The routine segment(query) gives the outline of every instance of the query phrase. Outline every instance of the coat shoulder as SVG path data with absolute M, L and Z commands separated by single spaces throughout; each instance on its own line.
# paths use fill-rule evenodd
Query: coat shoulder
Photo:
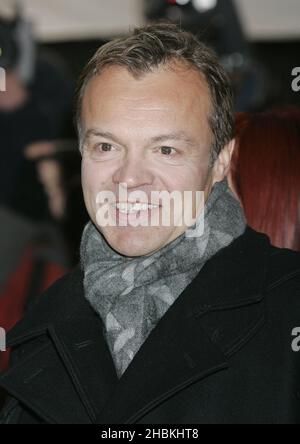
M 268 291 L 290 281 L 297 283 L 300 283 L 300 253 L 292 250 L 284 249 L 277 248 L 273 246 L 270 246 L 270 251 L 268 267 L 267 274 L 267 285 Z
M 269 265 L 267 275 L 266 300 L 268 306 L 270 317 L 276 319 L 276 325 L 283 325 L 287 326 L 291 329 L 299 324 L 300 316 L 300 253 L 285 249 L 271 247 L 271 253 L 269 259 Z

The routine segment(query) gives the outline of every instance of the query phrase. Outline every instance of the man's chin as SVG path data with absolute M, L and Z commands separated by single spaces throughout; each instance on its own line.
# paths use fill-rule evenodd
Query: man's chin
M 121 255 L 132 258 L 142 256 L 148 256 L 159 250 L 168 243 L 169 236 L 165 233 L 159 233 L 159 229 L 151 230 L 144 228 L 122 228 L 118 227 L 108 231 L 104 229 L 101 231 L 104 237 L 111 248 Z

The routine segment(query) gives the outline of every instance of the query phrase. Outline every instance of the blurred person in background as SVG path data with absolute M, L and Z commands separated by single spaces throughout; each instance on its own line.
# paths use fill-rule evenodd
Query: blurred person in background
M 230 78 L 234 92 L 235 106 L 236 111 L 248 111 L 262 106 L 267 99 L 269 94 L 271 80 L 266 71 L 258 61 L 255 56 L 252 43 L 248 40 L 237 4 L 232 0 L 188 0 L 184 1 L 170 0 L 144 0 L 145 18 L 151 21 L 166 19 L 174 23 L 180 23 L 181 28 L 193 33 L 197 37 L 215 50 L 222 64 Z
M 231 171 L 229 177 L 230 184 L 243 205 L 248 223 L 253 229 L 267 234 L 274 245 L 281 248 L 287 248 L 300 251 L 300 108 L 287 108 L 259 113 L 241 113 L 237 116 L 236 129 L 236 147 L 233 157 Z
M 35 171 L 31 163 L 27 161 L 24 155 L 24 150 L 27 145 L 35 141 L 45 140 L 57 138 L 60 132 L 64 115 L 68 108 L 67 104 L 71 98 L 55 68 L 50 66 L 44 67 L 44 63 L 38 60 L 27 47 L 23 48 L 21 42 L 26 39 L 18 31 L 22 23 L 22 19 L 18 17 L 13 21 L 8 22 L 0 18 L 0 45 L 1 49 L 0 66 L 6 71 L 6 90 L 0 93 L 0 151 L 1 155 L 0 172 L 0 204 L 18 206 L 21 211 L 34 218 L 40 220 L 47 216 L 45 213 L 44 196 L 37 184 Z M 24 58 L 31 61 L 28 67 L 28 60 L 25 69 L 21 62 Z M 25 206 L 29 200 L 31 205 Z M 31 44 L 34 48 L 34 40 Z
M 41 179 L 41 171 L 44 179 L 47 172 L 41 163 L 33 161 L 25 152 L 27 146 L 34 143 L 40 144 L 44 141 L 52 141 L 60 136 L 65 116 L 71 108 L 71 88 L 67 80 L 56 65 L 42 59 L 37 52 L 36 44 L 29 25 L 22 18 L 21 11 L 17 10 L 15 19 L 8 21 L 0 18 L 0 44 L 1 48 L 0 65 L 5 71 L 6 76 L 6 90 L 0 93 L 0 206 L 1 212 L 0 221 L 2 229 L 0 235 L 0 243 L 2 247 L 2 254 L 0 260 L 0 284 L 4 285 L 5 281 L 15 269 L 24 251 L 24 247 L 36 232 L 39 224 L 55 224 L 58 208 L 52 208 L 53 201 L 57 202 L 59 196 L 56 192 L 55 201 L 49 194 Z M 55 175 L 55 167 L 50 174 Z M 53 146 L 53 141 L 48 143 Z
M 55 65 L 40 58 L 36 51 L 36 45 L 30 29 L 18 13 L 14 20 L 8 21 L 0 18 L 0 65 L 5 71 L 5 91 L 0 92 L 0 249 L 0 325 L 8 330 L 23 316 L 28 306 L 32 302 L 50 285 L 69 269 L 70 261 L 59 223 L 62 217 L 65 205 L 59 166 L 50 161 L 34 159 L 26 149 L 30 144 L 47 145 L 53 155 L 55 145 L 53 141 L 60 135 L 65 117 L 71 107 L 71 87 Z M 9 353 L 0 353 L 0 370 L 7 367 Z

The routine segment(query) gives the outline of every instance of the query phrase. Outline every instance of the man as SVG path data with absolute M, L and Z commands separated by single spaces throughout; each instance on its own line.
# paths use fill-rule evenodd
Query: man
M 99 49 L 83 73 L 78 100 L 78 125 L 82 155 L 82 178 L 85 202 L 91 219 L 82 236 L 80 266 L 50 289 L 25 319 L 10 332 L 7 343 L 14 349 L 11 369 L 0 379 L 0 384 L 11 397 L 2 416 L 2 423 L 194 424 L 207 423 L 295 423 L 300 422 L 298 330 L 300 323 L 300 254 L 274 248 L 265 235 L 254 232 L 246 224 L 242 208 L 229 190 L 226 179 L 234 146 L 232 94 L 227 78 L 212 52 L 189 34 L 172 25 L 160 24 L 134 30 L 129 36 L 114 41 Z M 166 194 L 170 199 L 155 199 L 157 192 Z M 181 196 L 187 204 L 180 207 Z

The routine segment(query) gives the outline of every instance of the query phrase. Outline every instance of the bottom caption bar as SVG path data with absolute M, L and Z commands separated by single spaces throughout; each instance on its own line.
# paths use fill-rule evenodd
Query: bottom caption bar
M 200 431 L 199 426 L 192 425 L 179 427 L 178 426 L 162 425 L 158 426 L 146 425 L 136 425 L 134 426 L 101 426 L 99 433 L 99 439 L 104 440 L 116 440 L 114 439 L 124 440 L 128 442 L 135 442 L 139 440 L 150 439 L 187 439 L 194 440 L 200 438 Z

